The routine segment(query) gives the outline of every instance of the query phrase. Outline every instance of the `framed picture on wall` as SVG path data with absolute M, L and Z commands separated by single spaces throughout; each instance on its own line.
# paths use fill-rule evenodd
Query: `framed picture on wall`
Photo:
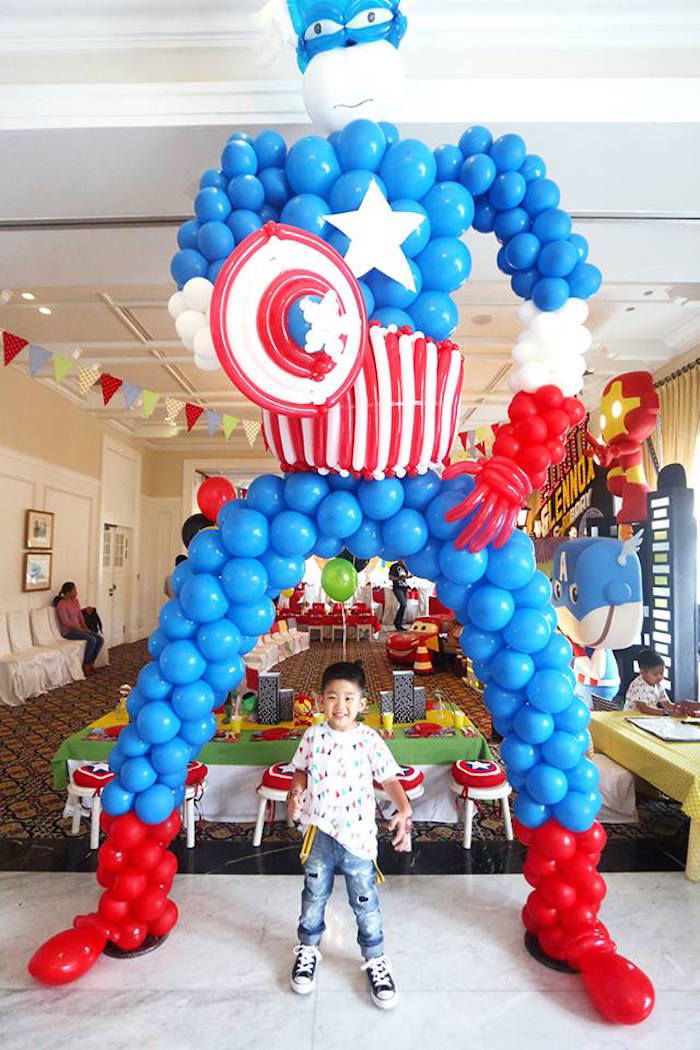
M 26 552 L 24 556 L 23 591 L 28 592 L 49 590 L 51 586 L 52 558 L 52 553 L 32 552 Z
M 25 538 L 25 547 L 29 549 L 37 549 L 50 550 L 53 546 L 54 513 L 50 512 L 30 509 L 26 513 Z

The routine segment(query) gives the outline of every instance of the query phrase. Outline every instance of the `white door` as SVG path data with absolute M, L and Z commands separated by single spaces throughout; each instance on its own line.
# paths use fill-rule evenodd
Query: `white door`
M 103 532 L 103 570 L 102 605 L 100 612 L 103 623 L 104 636 L 109 647 L 122 644 L 126 641 L 128 627 L 127 622 L 129 603 L 129 587 L 130 575 L 128 565 L 130 549 L 131 530 L 125 527 L 105 524 Z

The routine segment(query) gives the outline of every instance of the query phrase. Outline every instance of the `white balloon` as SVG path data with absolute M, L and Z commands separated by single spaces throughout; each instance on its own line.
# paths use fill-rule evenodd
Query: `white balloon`
M 207 357 L 217 359 L 216 351 L 214 345 L 209 326 L 206 325 L 198 330 L 193 341 L 193 349 L 195 354 L 202 357 Z
M 528 392 L 532 392 L 536 390 L 541 386 L 548 384 L 550 381 L 550 371 L 547 366 L 539 362 L 529 362 L 520 368 L 518 374 L 522 389 Z
M 192 351 L 194 342 L 194 337 L 201 328 L 207 324 L 204 314 L 198 311 L 190 310 L 185 310 L 176 319 L 175 324 L 176 330 L 185 345 Z
M 337 48 L 321 52 L 313 57 L 306 70 L 303 81 L 303 97 L 306 110 L 313 123 L 326 132 L 339 130 L 352 121 L 361 118 L 380 120 L 390 119 L 397 100 L 403 97 L 404 69 L 399 50 L 384 39 L 360 46 Z
M 583 325 L 579 325 L 571 331 L 567 341 L 568 347 L 577 353 L 584 354 L 590 349 L 593 337 L 591 331 Z
M 519 319 L 524 326 L 528 326 L 541 311 L 540 311 L 531 300 L 529 300 L 522 303 L 517 310 Z
M 508 376 L 508 383 L 509 387 L 513 393 L 517 393 L 522 389 L 519 377 L 519 373 L 518 370 L 512 370 Z
M 581 375 L 568 369 L 556 371 L 552 373 L 551 382 L 558 386 L 561 390 L 565 397 L 569 397 L 577 395 L 582 390 L 582 379 Z
M 209 306 L 212 296 L 214 286 L 208 279 L 201 277 L 193 277 L 184 284 L 182 291 L 183 295 L 188 308 L 205 313 Z
M 570 298 L 561 309 L 568 319 L 573 323 L 581 325 L 585 323 L 589 315 L 589 307 L 586 301 L 578 298 Z
M 182 291 L 176 291 L 170 298 L 168 302 L 167 307 L 170 316 L 174 321 L 178 316 L 178 315 L 186 309 L 185 299 Z
M 212 372 L 221 368 L 218 358 L 213 359 L 208 356 L 204 356 L 196 354 L 194 356 L 194 363 L 200 370 L 205 371 Z
M 512 359 L 515 364 L 519 366 L 524 365 L 531 361 L 539 361 L 542 356 L 542 349 L 537 344 L 530 340 L 519 340 L 514 347 L 512 353 Z
M 558 334 L 566 330 L 568 326 L 566 320 L 558 316 L 556 312 L 540 312 L 527 327 L 528 334 L 539 337 L 547 338 L 553 334 Z

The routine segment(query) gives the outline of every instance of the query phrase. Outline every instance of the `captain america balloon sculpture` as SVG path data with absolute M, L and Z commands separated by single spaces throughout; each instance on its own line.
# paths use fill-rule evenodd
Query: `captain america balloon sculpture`
M 432 149 L 418 139 L 403 139 L 388 118 L 388 96 L 401 84 L 399 46 L 407 25 L 398 0 L 292 0 L 287 8 L 274 0 L 264 8 L 269 21 L 293 29 L 309 115 L 322 130 L 288 145 L 276 130 L 229 136 L 218 165 L 203 172 L 192 218 L 182 225 L 170 270 L 178 287 L 168 305 L 178 333 L 202 370 L 221 369 L 262 412 L 264 438 L 285 474 L 257 477 L 244 498 L 223 503 L 214 526 L 197 534 L 171 578 L 176 597 L 166 604 L 148 646 L 153 660 L 142 669 L 127 702 L 131 720 L 110 753 L 113 780 L 103 789 L 103 831 L 97 878 L 104 890 L 98 908 L 40 947 L 29 966 L 35 977 L 55 984 L 80 976 L 104 950 L 135 952 L 169 934 L 178 912 L 168 895 L 177 863 L 166 847 L 178 830 L 188 765 L 217 729 L 212 711 L 243 678 L 245 655 L 275 621 L 274 597 L 302 579 L 306 557 L 333 558 L 346 547 L 355 558 L 403 559 L 412 574 L 436 580 L 438 596 L 455 614 L 498 732 L 515 802 L 516 833 L 529 848 L 523 874 L 533 888 L 522 911 L 527 934 L 543 956 L 581 972 L 588 993 L 604 1016 L 620 1024 L 641 1022 L 653 1008 L 654 991 L 646 975 L 620 956 L 598 914 L 606 886 L 596 868 L 606 836 L 596 817 L 600 804 L 596 767 L 587 759 L 589 708 L 575 695 L 571 644 L 557 631 L 549 581 L 536 568 L 532 541 L 515 527 L 518 513 L 551 465 L 563 461 L 566 430 L 584 417 L 580 393 L 590 339 L 586 300 L 600 287 L 600 272 L 587 262 L 588 246 L 560 205 L 560 191 L 517 133 L 494 139 L 483 126 L 468 127 L 458 141 Z M 472 259 L 462 237 L 472 228 L 499 241 L 498 264 L 523 302 L 510 379 L 513 396 L 490 456 L 449 466 L 463 380 L 463 354 L 451 339 L 459 316 L 453 296 L 469 277 Z

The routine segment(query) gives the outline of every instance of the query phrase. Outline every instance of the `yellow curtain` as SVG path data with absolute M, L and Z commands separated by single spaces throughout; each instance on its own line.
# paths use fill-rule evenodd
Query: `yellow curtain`
M 657 450 L 662 464 L 681 463 L 690 482 L 697 443 L 700 433 L 700 367 L 694 362 L 682 370 L 672 378 L 659 384 L 658 389 L 661 411 L 662 449 Z

